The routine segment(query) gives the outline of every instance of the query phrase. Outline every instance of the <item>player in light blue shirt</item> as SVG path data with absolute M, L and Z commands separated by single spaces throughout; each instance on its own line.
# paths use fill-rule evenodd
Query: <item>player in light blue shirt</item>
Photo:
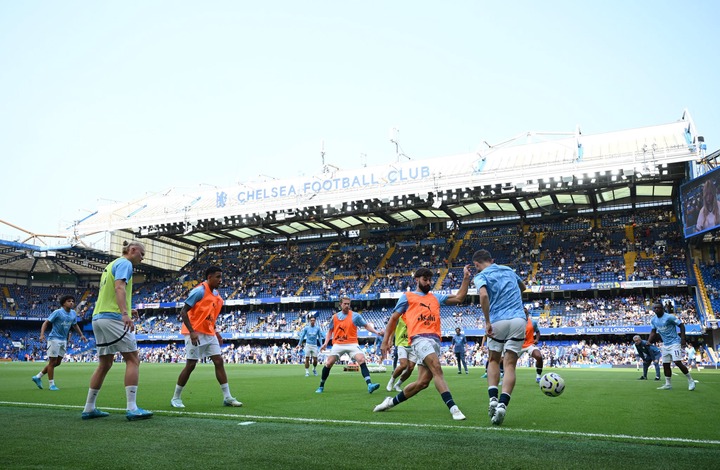
M 484 269 L 476 274 L 473 279 L 475 286 L 479 292 L 482 287 L 486 287 L 489 297 L 489 316 L 490 324 L 503 320 L 507 320 L 518 318 L 523 320 L 523 328 L 525 324 L 525 318 L 524 307 L 522 301 L 522 290 L 518 289 L 519 284 L 524 282 L 510 267 L 498 265 L 493 262 Z M 522 341 L 524 341 L 524 331 L 522 337 Z
M 670 365 L 672 361 L 681 371 L 686 377 L 688 381 L 688 390 L 695 390 L 695 382 L 692 378 L 688 369 L 682 362 L 683 350 L 686 344 L 685 333 L 685 327 L 681 320 L 680 320 L 673 315 L 665 312 L 662 303 L 658 302 L 653 304 L 653 310 L 656 315 L 651 321 L 652 330 L 647 342 L 653 344 L 657 338 L 658 333 L 663 342 L 662 351 L 663 367 L 665 378 L 665 384 L 657 389 L 662 390 L 668 390 L 672 389 L 671 381 L 672 373 Z
M 488 250 L 479 250 L 474 253 L 472 260 L 478 271 L 474 278 L 484 316 L 489 358 L 487 368 L 489 404 L 488 411 L 492 424 L 499 425 L 503 422 L 515 383 L 516 378 L 515 367 L 525 339 L 525 332 L 527 321 L 522 299 L 522 291 L 526 289 L 523 281 L 510 267 L 496 265 Z M 501 361 L 504 367 L 504 380 L 502 384 L 502 392 L 498 399 Z
M 303 341 L 306 341 L 304 352 L 305 354 L 305 376 L 309 377 L 309 369 L 310 357 L 313 357 L 313 373 L 316 377 L 318 374 L 316 369 L 318 361 L 318 352 L 324 338 L 324 334 L 320 327 L 316 326 L 316 319 L 313 315 L 309 320 L 310 324 L 305 326 L 300 333 L 298 341 L 298 347 L 302 346 Z
M 86 339 L 77 323 L 77 317 L 76 312 L 72 309 L 75 305 L 75 298 L 71 295 L 65 295 L 60 298 L 61 308 L 54 311 L 42 325 L 39 338 L 40 342 L 45 339 L 45 331 L 51 325 L 51 331 L 47 337 L 48 351 L 48 364 L 36 375 L 32 377 L 33 382 L 41 389 L 43 388 L 41 379 L 43 375 L 47 373 L 49 381 L 49 389 L 53 391 L 59 390 L 54 381 L 54 369 L 59 366 L 66 352 L 67 346 L 67 341 L 72 327 L 79 334 L 82 341 L 86 341 Z

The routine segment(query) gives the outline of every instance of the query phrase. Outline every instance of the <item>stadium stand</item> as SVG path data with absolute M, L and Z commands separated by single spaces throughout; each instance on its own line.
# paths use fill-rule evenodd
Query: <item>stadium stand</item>
M 140 313 L 138 335 L 146 360 L 173 362 L 182 358 L 179 307 L 209 265 L 221 265 L 225 279 L 219 291 L 226 302 L 217 327 L 226 340 L 226 358 L 242 362 L 294 361 L 301 359 L 292 344 L 310 314 L 325 328 L 343 294 L 354 299 L 353 307 L 376 326 L 383 327 L 399 295 L 414 286 L 413 270 L 422 265 L 436 273 L 435 292 L 448 293 L 460 286 L 463 268 L 478 248 L 488 249 L 498 263 L 513 267 L 529 288 L 522 296 L 548 339 L 542 347 L 559 364 L 632 363 L 625 346 L 632 334 L 648 334 L 650 302 L 659 299 L 684 320 L 693 343 L 712 361 L 718 341 L 717 314 L 720 308 L 720 278 L 713 232 L 690 244 L 684 237 L 677 203 L 679 188 L 703 154 L 695 143 L 694 125 L 685 112 L 680 120 L 669 124 L 600 135 L 575 134 L 567 138 L 527 145 L 502 145 L 474 154 L 383 167 L 386 178 L 370 185 L 334 190 L 347 176 L 347 171 L 319 175 L 316 191 L 286 198 L 265 196 L 267 188 L 243 189 L 234 195 L 220 190 L 198 196 L 189 207 L 186 194 L 153 195 L 98 214 L 73 226 L 74 234 L 111 230 L 110 250 L 83 249 L 77 239 L 71 249 L 54 249 L 5 240 L 0 251 L 0 346 L 3 356 L 26 360 L 42 360 L 45 345 L 37 341 L 40 324 L 56 307 L 61 294 L 75 294 L 82 326 L 88 334 L 100 273 L 124 240 L 139 239 L 147 245 L 148 256 L 136 273 L 134 303 Z M 442 309 L 442 329 L 446 340 L 459 325 L 476 347 L 485 327 L 473 285 L 465 305 Z M 86 359 L 92 358 L 91 346 L 74 344 L 70 354 Z M 653 161 L 638 161 L 649 145 L 656 150 Z M 355 179 L 362 182 L 372 169 L 361 169 Z M 130 223 L 116 213 L 135 214 Z M 363 336 L 363 346 L 375 339 Z M 138 203 L 147 208 L 137 214 Z
M 182 357 L 178 302 L 182 301 L 206 267 L 214 263 L 223 267 L 225 283 L 220 294 L 228 301 L 242 301 L 240 305 L 228 305 L 218 320 L 218 331 L 230 340 L 229 360 L 265 362 L 275 357 L 264 350 L 272 342 L 291 343 L 310 315 L 317 317 L 319 326 L 327 327 L 339 295 L 364 296 L 369 300 L 355 304 L 366 320 L 382 327 L 387 321 L 396 297 L 381 298 L 381 294 L 399 293 L 411 287 L 413 266 L 428 266 L 440 275 L 438 281 L 441 292 L 458 288 L 463 266 L 477 248 L 488 247 L 499 261 L 514 267 L 536 290 L 525 293 L 529 306 L 546 338 L 585 336 L 566 331 L 570 329 L 609 327 L 615 328 L 648 326 L 650 318 L 649 303 L 656 297 L 644 291 L 622 294 L 617 288 L 588 294 L 572 291 L 570 299 L 542 290 L 542 286 L 580 283 L 615 283 L 635 279 L 685 279 L 684 264 L 671 272 L 646 268 L 641 262 L 628 270 L 624 262 L 626 254 L 639 251 L 647 256 L 643 260 L 661 265 L 684 259 L 667 255 L 682 248 L 677 238 L 665 209 L 644 212 L 645 220 L 629 214 L 604 215 L 599 221 L 580 217 L 564 222 L 546 222 L 533 226 L 514 225 L 472 228 L 423 240 L 412 239 L 381 243 L 334 242 L 285 244 L 272 247 L 233 247 L 207 250 L 182 269 L 172 282 L 149 281 L 137 285 L 134 297 L 142 308 L 137 330 L 147 360 L 172 363 Z M 17 302 L 16 317 L 30 316 L 40 320 L 56 307 L 58 297 L 67 291 L 82 297 L 86 291 L 63 288 L 3 286 Z M 450 336 L 457 326 L 477 337 L 484 327 L 482 312 L 471 298 L 465 305 L 442 308 L 442 329 Z M 34 328 L 15 329 L 3 336 L 2 351 L 5 356 L 12 354 L 11 341 L 23 343 L 23 348 L 14 350 L 15 357 L 41 359 L 45 348 L 37 340 L 39 325 Z M 701 326 L 703 320 L 695 307 L 696 299 L 685 290 L 669 289 L 661 301 L 687 324 Z M 720 271 L 712 265 L 700 267 L 712 308 L 720 305 Z M 557 357 L 558 364 L 600 361 L 625 364 L 612 349 L 606 353 L 583 353 L 583 359 Z M 242 305 L 245 300 L 295 297 L 303 294 L 314 297 L 308 306 L 300 302 Z M 89 346 L 74 344 L 69 355 L 88 358 Z M 543 346 L 551 355 L 564 341 L 550 340 Z M 299 360 L 297 351 L 282 354 L 289 361 Z M 248 342 L 257 343 L 251 354 L 243 348 Z M 462 240 L 462 250 L 453 250 L 457 240 Z M 642 243 L 632 238 L 640 230 Z

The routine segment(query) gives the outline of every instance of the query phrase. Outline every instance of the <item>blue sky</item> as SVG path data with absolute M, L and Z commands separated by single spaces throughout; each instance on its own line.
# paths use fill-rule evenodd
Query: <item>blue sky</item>
M 239 1 L 0 2 L 0 153 L 2 173 L 0 219 L 37 233 L 58 233 L 109 200 L 128 201 L 172 187 L 222 186 L 261 179 L 260 174 L 282 178 L 319 173 L 323 141 L 327 162 L 345 169 L 389 163 L 396 159 L 389 130 L 396 127 L 403 152 L 415 160 L 477 150 L 483 141 L 498 143 L 526 131 L 573 131 L 578 124 L 587 135 L 676 121 L 687 107 L 712 152 L 720 147 L 719 51 L 715 32 L 720 16 L 720 3 L 712 1 L 608 1 L 602 2 L 560 1 L 485 2 L 481 1 L 306 1 L 243 2 Z M 16 233 L 0 223 L 0 239 Z

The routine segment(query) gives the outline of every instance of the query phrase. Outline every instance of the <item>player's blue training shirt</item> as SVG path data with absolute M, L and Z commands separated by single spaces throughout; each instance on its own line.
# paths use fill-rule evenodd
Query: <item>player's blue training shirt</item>
M 651 325 L 657 332 L 661 336 L 664 346 L 668 346 L 681 343 L 681 339 L 676 328 L 683 323 L 672 314 L 664 313 L 662 317 L 655 317 L 651 319 Z
M 488 293 L 490 304 L 490 321 L 493 323 L 502 320 L 507 320 L 515 318 L 525 318 L 524 308 L 522 301 L 522 294 L 517 283 L 523 281 L 510 267 L 498 265 L 493 263 L 482 271 L 474 276 L 474 283 L 478 291 L 484 286 Z
M 201 283 L 192 289 L 184 303 L 190 307 L 192 307 L 204 297 L 205 291 L 205 285 Z M 212 293 L 217 296 L 219 295 L 219 291 L 215 288 Z
M 132 278 L 133 274 L 133 266 L 131 261 L 126 258 L 121 258 L 113 265 L 112 269 L 112 273 L 116 281 L 117 280 L 124 280 L 127 282 Z
M 302 344 L 304 339 L 308 345 L 313 345 L 322 346 L 324 336 L 320 327 L 316 326 L 307 325 L 301 330 L 298 341 L 298 345 Z
M 358 327 L 364 327 L 367 323 L 362 316 L 358 313 L 353 311 L 354 312 L 351 312 L 353 316 L 352 320 L 354 324 Z M 344 320 L 347 316 L 341 311 L 337 313 L 337 317 L 340 321 Z M 333 328 L 334 326 L 334 316 L 333 318 Z
M 636 344 L 635 348 L 639 357 L 645 362 L 648 362 L 661 357 L 661 353 L 660 349 L 656 346 L 649 343 L 645 340 L 641 340 L 640 344 Z
M 48 321 L 52 324 L 52 329 L 48 336 L 47 335 L 48 340 L 57 340 L 66 341 L 70 330 L 77 322 L 77 316 L 75 310 L 71 309 L 68 313 L 62 308 L 56 310 L 48 317 Z

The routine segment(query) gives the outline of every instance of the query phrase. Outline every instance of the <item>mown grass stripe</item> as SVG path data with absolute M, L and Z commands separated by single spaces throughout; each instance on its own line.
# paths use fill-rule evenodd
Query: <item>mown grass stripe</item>
M 652 442 L 682 443 L 708 445 L 720 445 L 720 441 L 669 437 L 645 436 L 617 434 L 588 433 L 580 432 L 519 428 L 506 428 L 489 425 L 485 427 L 481 426 L 469 426 L 390 422 L 325 419 L 298 417 L 291 417 L 221 413 L 183 411 L 153 410 L 156 415 L 213 418 L 236 418 L 245 420 L 252 419 L 260 421 L 277 422 L 293 422 L 307 424 L 367 425 L 381 427 L 400 427 L 407 428 L 468 430 L 515 433 L 532 433 L 559 436 L 595 438 L 614 440 L 638 440 Z M 69 410 L 82 410 L 83 406 L 0 401 L 0 405 L 9 406 L 44 408 L 53 408 Z M 125 412 L 125 409 L 108 407 L 102 407 L 102 410 Z

